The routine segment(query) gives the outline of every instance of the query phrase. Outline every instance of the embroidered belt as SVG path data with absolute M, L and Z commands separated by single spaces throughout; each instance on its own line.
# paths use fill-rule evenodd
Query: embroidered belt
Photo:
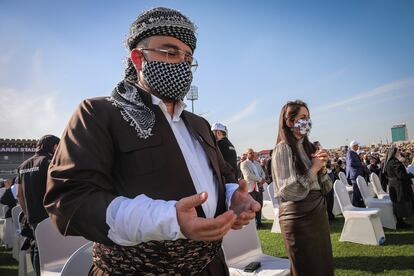
M 93 248 L 93 263 L 100 269 L 111 275 L 193 275 L 202 271 L 214 258 L 221 248 L 221 241 L 207 242 L 182 239 L 174 241 L 152 241 L 139 244 L 135 246 L 121 246 L 117 245 L 109 246 L 98 243 L 94 243 Z

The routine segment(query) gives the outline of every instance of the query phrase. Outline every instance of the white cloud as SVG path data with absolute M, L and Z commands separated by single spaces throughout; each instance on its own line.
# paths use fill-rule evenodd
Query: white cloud
M 11 50 L 6 51 L 1 54 L 0 55 L 0 65 L 7 65 L 10 61 L 14 55 L 16 51 L 15 49 L 11 49 Z
M 409 88 L 410 89 L 414 89 L 414 79 L 410 78 L 410 79 L 401 80 L 383 85 L 373 89 L 342 100 L 326 104 L 315 109 L 315 111 L 323 111 L 343 106 L 350 107 L 348 104 L 361 100 L 365 100 L 371 97 L 382 95 L 399 92 L 403 89 Z
M 0 86 L 0 110 L 2 114 L 0 117 L 0 138 L 25 138 L 36 139 L 46 134 L 52 134 L 60 136 L 64 128 L 68 118 L 68 114 L 64 111 L 58 108 L 57 101 L 59 94 L 59 90 L 53 88 L 42 68 L 42 55 L 40 50 L 36 50 L 31 58 L 29 78 L 23 80 L 26 88 L 16 88 L 11 84 L 2 83 Z M 0 57 L 2 67 L 13 61 L 13 53 Z
M 224 121 L 223 123 L 228 126 L 232 124 L 236 123 L 253 113 L 257 106 L 258 102 L 258 100 L 254 100 L 253 102 L 249 104 L 246 108 L 243 109 L 239 112 L 233 115 L 229 118 L 225 120 Z
M 2 115 L 0 118 L 0 138 L 25 138 L 36 139 L 46 134 L 53 134 L 59 136 L 63 130 L 66 119 L 66 116 L 58 111 L 56 105 L 56 96 L 30 92 L 24 93 L 20 93 L 12 89 L 0 89 L 0 108 Z

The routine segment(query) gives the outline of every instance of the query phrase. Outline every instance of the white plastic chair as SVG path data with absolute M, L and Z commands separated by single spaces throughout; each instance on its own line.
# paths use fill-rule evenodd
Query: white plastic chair
M 5 218 L 6 212 L 7 212 L 9 208 L 7 205 L 3 205 L 3 203 L 1 207 L 2 207 L 3 218 Z
M 13 223 L 12 218 L 6 218 L 3 225 L 3 244 L 8 248 L 13 248 L 14 238 L 14 227 Z M 5 207 L 9 208 L 6 206 L 5 206 Z
M 4 219 L 5 217 L 4 207 L 8 207 L 7 206 L 0 203 L 0 219 Z
M 263 195 L 263 200 L 266 201 L 271 201 L 271 199 L 266 191 L 268 188 L 269 184 L 265 183 L 263 185 L 264 192 Z
M 396 221 L 395 217 L 393 213 L 393 208 L 391 200 L 387 199 L 380 199 L 374 198 L 369 195 L 368 188 L 366 182 L 364 178 L 358 175 L 357 180 L 357 184 L 360 191 L 365 204 L 369 208 L 377 208 L 380 210 L 379 214 L 383 227 L 391 229 L 396 229 Z
M 351 203 L 346 188 L 340 180 L 336 180 L 334 184 L 334 190 L 343 214 L 345 221 L 341 234 L 340 241 L 345 241 L 363 244 L 379 245 L 385 242 L 385 236 L 379 216 L 379 209 L 375 208 L 364 208 L 354 207 Z
M 33 268 L 31 256 L 29 250 L 26 251 L 20 251 L 24 253 L 23 254 L 19 254 L 19 271 L 18 276 L 35 276 L 35 273 Z M 21 266 L 25 266 L 23 267 L 21 269 Z
M 370 178 L 370 182 L 372 183 L 372 187 L 376 195 L 379 199 L 390 199 L 389 194 L 384 191 L 383 191 L 380 180 L 377 174 L 373 173 L 371 173 Z
M 3 187 L 1 188 L 0 189 L 0 198 L 3 196 L 6 190 L 6 189 L 7 188 Z
M 336 196 L 334 196 L 334 201 L 332 211 L 333 215 L 336 216 L 342 213 L 340 206 L 338 202 L 338 200 Z
M 256 229 L 255 221 L 251 219 L 250 223 L 240 230 L 231 230 L 224 236 L 222 245 L 227 264 L 229 268 L 230 275 L 289 275 L 290 271 L 290 263 L 288 259 L 279 258 L 263 254 L 261 246 Z M 257 261 L 261 263 L 261 267 L 253 273 L 247 273 L 243 271 L 246 265 L 253 261 Z
M 367 185 L 368 195 L 371 197 L 377 197 L 373 187 L 374 184 L 372 182 L 368 182 Z
M 92 252 L 93 242 L 88 242 L 82 246 L 71 255 L 65 264 L 61 272 L 61 276 L 70 276 L 77 275 L 81 276 L 83 275 L 87 275 L 92 265 L 93 259 Z
M 261 212 L 262 216 L 262 219 L 271 220 L 275 219 L 274 218 L 272 202 L 267 192 L 268 185 L 266 182 L 263 186 L 264 191 L 263 194 L 263 204 Z
M 353 188 L 352 185 L 348 184 L 348 181 L 346 176 L 344 172 L 340 171 L 342 172 L 339 172 L 338 176 L 340 180 L 345 186 L 348 192 L 348 193 L 353 192 Z
M 12 216 L 13 238 L 13 246 L 12 255 L 14 259 L 18 261 L 19 260 L 20 246 L 20 245 L 22 238 L 20 235 L 20 231 L 19 216 L 22 211 L 22 208 L 18 205 L 14 207 L 13 207 L 11 212 Z
M 26 250 L 21 250 L 21 245 L 25 238 L 21 234 L 21 226 L 19 220 L 20 214 L 22 213 L 22 209 L 20 205 L 16 205 L 12 210 L 12 219 L 15 237 L 14 235 L 13 256 L 18 262 L 18 275 L 23 276 L 34 275 L 34 273 L 30 256 L 30 252 Z M 27 260 L 28 259 L 31 261 L 27 262 Z
M 22 209 L 20 205 L 16 205 L 16 206 L 12 208 L 11 215 L 12 213 L 12 219 L 15 230 L 19 233 L 20 233 L 20 229 L 19 216 L 22 211 Z
M 273 209 L 274 219 L 271 231 L 273 233 L 281 233 L 279 221 L 279 203 L 276 197 L 275 196 L 274 187 L 274 183 L 272 182 L 267 188 L 266 192 L 267 192 L 272 201 L 272 205 Z
M 35 231 L 35 235 L 40 257 L 40 270 L 42 276 L 60 275 L 61 272 L 64 265 L 71 255 L 80 247 L 88 242 L 85 238 L 77 236 L 62 236 L 52 224 L 49 217 L 38 224 Z

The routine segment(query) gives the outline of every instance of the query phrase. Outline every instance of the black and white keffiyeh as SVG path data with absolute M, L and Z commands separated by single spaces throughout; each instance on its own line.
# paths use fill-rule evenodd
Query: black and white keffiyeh
M 144 78 L 149 85 L 153 90 L 155 92 L 159 94 L 160 98 L 165 99 L 170 101 L 174 101 L 183 100 L 185 96 L 188 92 L 190 88 L 191 84 L 193 78 L 190 66 L 187 62 L 177 63 L 169 63 L 157 61 L 150 61 L 145 63 L 143 70 L 143 74 Z
M 128 80 L 123 80 L 115 87 L 111 95 L 112 96 L 107 99 L 115 106 L 119 108 L 122 115 L 125 120 L 130 123 L 130 126 L 134 127 L 137 133 L 139 138 L 146 139 L 152 135 L 152 130 L 154 126 L 155 122 L 155 115 L 153 111 L 145 105 L 140 96 L 137 87 L 133 84 L 127 81 Z
M 139 42 L 151 36 L 170 36 L 178 39 L 190 47 L 193 53 L 195 49 L 197 40 L 195 35 L 197 27 L 190 19 L 177 10 L 162 7 L 158 7 L 142 12 L 131 25 L 130 29 L 125 41 L 127 48 L 131 51 L 136 48 Z M 129 56 L 126 61 L 125 76 L 126 79 L 136 82 L 138 78 L 135 68 Z

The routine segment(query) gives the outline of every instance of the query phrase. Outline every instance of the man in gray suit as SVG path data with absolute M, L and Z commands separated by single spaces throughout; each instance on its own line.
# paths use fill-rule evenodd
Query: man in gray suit
M 247 158 L 246 160 L 242 162 L 240 166 L 243 176 L 247 183 L 248 191 L 253 198 L 258 202 L 259 202 L 261 206 L 260 210 L 256 214 L 256 223 L 257 227 L 262 227 L 261 218 L 261 211 L 263 204 L 263 185 L 266 181 L 266 177 L 264 172 L 262 168 L 259 163 L 255 160 L 256 158 L 256 154 L 253 149 L 249 148 L 246 152 Z
M 357 184 L 356 180 L 358 176 L 363 176 L 363 168 L 362 163 L 358 155 L 357 151 L 359 148 L 359 143 L 354 140 L 350 142 L 350 148 L 347 153 L 346 158 L 346 174 L 347 178 L 351 180 L 353 188 L 353 193 L 352 204 L 357 207 L 361 207 L 364 208 L 365 206 L 363 199 Z

